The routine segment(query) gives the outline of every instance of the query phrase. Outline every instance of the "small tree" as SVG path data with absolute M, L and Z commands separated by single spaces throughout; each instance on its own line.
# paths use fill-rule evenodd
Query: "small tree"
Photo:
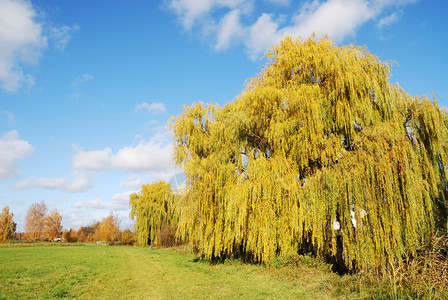
M 46 204 L 42 201 L 40 202 L 31 204 L 28 211 L 25 221 L 26 221 L 25 227 L 25 231 L 27 234 L 27 238 L 31 241 L 37 241 L 43 239 L 45 223 L 44 221 L 47 210 Z
M 13 220 L 13 218 L 14 214 L 9 212 L 9 207 L 7 206 L 5 207 L 4 207 L 1 214 L 0 215 L 0 242 L 4 242 L 10 240 L 13 236 L 16 230 L 16 225 L 17 225 Z
M 75 230 L 73 229 L 67 230 L 65 229 L 62 235 L 64 240 L 69 243 L 73 243 L 78 241 L 78 237 Z
M 113 216 L 112 214 L 105 218 L 104 218 L 97 228 L 95 232 L 95 234 L 96 240 L 109 241 L 113 241 L 115 236 L 116 236 L 119 229 L 120 220 L 118 216 Z
M 130 195 L 130 204 L 131 210 L 130 217 L 136 221 L 136 233 L 138 244 L 143 245 L 150 245 L 158 242 L 157 239 L 158 233 L 169 224 L 176 225 L 178 221 L 178 213 L 176 201 L 176 198 L 169 184 L 163 181 L 160 181 L 150 184 L 143 185 L 141 191 Z
M 136 238 L 134 234 L 129 229 L 125 229 L 121 234 L 121 243 L 124 245 L 132 245 L 136 242 Z
M 51 211 L 44 219 L 43 221 L 44 225 L 44 233 L 45 237 L 51 241 L 55 239 L 56 238 L 60 237 L 62 230 L 61 221 L 62 223 L 62 217 L 57 210 L 56 208 L 55 210 Z

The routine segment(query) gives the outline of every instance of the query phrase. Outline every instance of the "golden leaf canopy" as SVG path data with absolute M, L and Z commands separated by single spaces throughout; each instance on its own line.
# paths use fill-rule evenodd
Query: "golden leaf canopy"
M 448 186 L 448 116 L 434 100 L 410 96 L 400 87 L 389 83 L 391 62 L 382 62 L 365 48 L 352 45 L 339 47 L 327 38 L 302 41 L 287 37 L 267 54 L 268 62 L 260 74 L 250 80 L 245 91 L 233 101 L 223 106 L 199 103 L 185 107 L 183 112 L 171 121 L 175 160 L 187 175 L 187 189 L 181 204 L 178 232 L 184 239 L 196 245 L 204 258 L 211 258 L 243 255 L 259 262 L 268 262 L 276 255 L 288 255 L 299 252 L 311 252 L 320 257 L 336 260 L 350 270 L 383 267 L 400 260 L 405 250 L 417 248 L 432 229 L 446 231 Z

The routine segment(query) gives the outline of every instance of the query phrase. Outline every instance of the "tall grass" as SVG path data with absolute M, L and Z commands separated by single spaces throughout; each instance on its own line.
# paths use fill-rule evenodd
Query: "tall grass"
M 358 274 L 352 277 L 353 280 L 352 285 L 357 285 L 362 289 L 366 291 L 376 299 L 448 299 L 448 236 L 431 236 L 421 248 L 414 252 L 409 252 L 403 257 L 404 263 L 400 264 L 390 264 L 390 268 L 382 273 L 371 271 Z

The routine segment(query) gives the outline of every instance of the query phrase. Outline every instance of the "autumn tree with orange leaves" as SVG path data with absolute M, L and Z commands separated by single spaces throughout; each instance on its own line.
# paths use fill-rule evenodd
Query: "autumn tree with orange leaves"
M 16 229 L 16 224 L 17 223 L 13 222 L 13 218 L 14 214 L 9 212 L 9 207 L 7 206 L 5 207 L 4 207 L 2 212 L 0 215 L 0 242 L 8 241 L 13 235 Z
M 44 234 L 46 238 L 50 240 L 54 240 L 56 238 L 60 237 L 62 230 L 61 221 L 62 223 L 62 217 L 59 212 L 55 209 L 49 213 L 44 219 L 43 221 L 44 225 Z
M 26 221 L 25 227 L 25 231 L 27 235 L 28 240 L 33 241 L 37 241 L 43 239 L 44 225 L 44 220 L 47 209 L 45 202 L 41 201 L 42 202 L 30 204 L 28 211 L 25 221 Z
M 47 215 L 47 207 L 44 201 L 39 202 L 31 204 L 28 211 L 26 218 L 25 231 L 27 235 L 28 240 L 33 241 L 37 241 L 42 240 L 49 239 L 51 240 L 60 236 L 62 229 L 61 223 L 62 221 L 62 217 L 56 209 L 52 211 Z
M 95 240 L 108 241 L 113 241 L 115 236 L 119 232 L 119 228 L 120 220 L 118 216 L 111 215 L 107 216 L 109 217 L 104 218 L 95 231 Z

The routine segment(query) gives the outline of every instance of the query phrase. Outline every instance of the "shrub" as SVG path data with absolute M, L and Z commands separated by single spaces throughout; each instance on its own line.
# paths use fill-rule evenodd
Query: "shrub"
M 63 234 L 63 238 L 66 242 L 73 243 L 78 241 L 78 238 L 75 231 L 72 229 L 68 230 L 70 231 L 65 231 Z
M 136 243 L 136 238 L 134 234 L 129 229 L 125 229 L 121 234 L 121 243 L 124 245 L 134 245 L 135 241 Z
M 170 224 L 168 224 L 161 231 L 160 230 L 156 236 L 155 244 L 158 246 L 165 247 L 171 247 L 175 246 L 180 245 L 180 242 L 178 238 L 177 240 L 176 233 L 176 227 Z

